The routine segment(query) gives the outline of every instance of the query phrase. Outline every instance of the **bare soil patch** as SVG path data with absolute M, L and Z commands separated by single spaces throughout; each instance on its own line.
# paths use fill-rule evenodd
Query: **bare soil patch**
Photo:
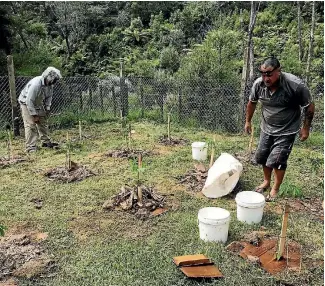
M 108 200 L 103 203 L 103 208 L 107 210 L 123 210 L 135 215 L 139 219 L 143 220 L 153 216 L 159 215 L 165 212 L 167 210 L 164 208 L 165 204 L 165 196 L 159 194 L 153 190 L 153 188 L 142 185 L 140 187 L 142 191 L 142 203 L 138 193 L 138 186 L 129 187 L 131 186 L 123 186 L 118 194 L 114 196 Z
M 18 285 L 17 281 L 14 279 L 19 277 L 30 278 L 48 275 L 55 267 L 54 262 L 49 256 L 44 248 L 41 244 L 42 241 L 46 240 L 48 236 L 47 233 L 42 233 L 35 231 L 24 230 L 20 229 L 21 230 L 8 232 L 4 237 L 0 238 L 0 285 Z
M 84 166 L 79 165 L 74 162 L 71 161 L 71 168 L 69 169 L 65 167 L 57 167 L 46 171 L 44 175 L 50 179 L 51 180 L 59 181 L 67 183 L 69 183 L 77 181 L 81 181 L 87 178 L 95 175 L 95 173 L 90 170 L 89 170 Z
M 167 146 L 171 146 L 186 145 L 189 141 L 189 140 L 181 138 L 176 138 L 170 137 L 169 139 L 167 135 L 164 135 L 160 137 L 158 141 L 161 144 Z

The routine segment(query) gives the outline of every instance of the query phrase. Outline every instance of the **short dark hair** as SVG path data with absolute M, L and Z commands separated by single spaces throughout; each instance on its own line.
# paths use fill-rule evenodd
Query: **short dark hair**
M 264 65 L 266 67 L 273 67 L 275 69 L 279 68 L 281 66 L 279 60 L 273 56 L 272 56 L 270 57 L 269 57 L 263 60 L 263 61 L 260 66 Z

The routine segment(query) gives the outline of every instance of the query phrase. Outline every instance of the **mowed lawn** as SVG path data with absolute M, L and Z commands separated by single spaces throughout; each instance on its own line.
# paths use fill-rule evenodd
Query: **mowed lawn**
M 132 146 L 138 149 L 157 151 L 157 155 L 143 158 L 146 168 L 142 175 L 146 185 L 154 186 L 155 191 L 166 196 L 169 212 L 143 221 L 123 211 L 107 211 L 102 208 L 103 203 L 112 196 L 118 193 L 123 185 L 134 183 L 136 176 L 127 160 L 104 156 L 108 151 L 126 146 L 118 121 L 83 126 L 84 140 L 78 141 L 78 128 L 52 131 L 52 138 L 63 145 L 61 150 L 43 150 L 27 156 L 28 161 L 0 169 L 0 225 L 7 226 L 7 232 L 18 227 L 49 233 L 43 244 L 49 255 L 55 262 L 55 271 L 42 277 L 20 279 L 20 285 L 149 285 L 283 285 L 280 280 L 292 285 L 323 285 L 323 266 L 310 268 L 310 260 L 323 260 L 323 221 L 307 211 L 293 211 L 289 213 L 288 238 L 302 245 L 302 267 L 300 272 L 285 272 L 275 278 L 257 266 L 226 250 L 225 246 L 234 241 L 243 239 L 245 235 L 262 227 L 271 236 L 280 234 L 282 217 L 280 211 L 286 197 L 292 201 L 295 195 L 314 200 L 317 205 L 323 200 L 323 177 L 324 171 L 323 156 L 324 134 L 312 133 L 306 143 L 297 142 L 291 155 L 283 189 L 284 197 L 276 202 L 267 203 L 261 225 L 247 225 L 236 220 L 236 204 L 233 196 L 217 199 L 209 199 L 197 193 L 187 191 L 185 186 L 178 183 L 176 176 L 182 175 L 195 166 L 191 156 L 191 142 L 211 140 L 216 135 L 216 157 L 223 152 L 247 154 L 249 137 L 243 135 L 215 134 L 202 129 L 190 129 L 172 126 L 171 136 L 190 140 L 186 146 L 165 147 L 158 143 L 158 137 L 167 133 L 166 126 L 144 121 L 132 124 L 133 133 Z M 200 240 L 197 218 L 199 209 L 208 206 L 219 206 L 232 212 L 227 244 L 207 243 Z M 190 280 L 172 262 L 173 256 L 204 253 L 213 260 L 224 275 L 223 279 L 201 280 Z M 43 175 L 45 170 L 65 165 L 65 141 L 67 131 L 72 139 L 71 159 L 95 172 L 96 176 L 70 184 L 51 181 Z M 261 167 L 245 163 L 240 182 L 243 190 L 251 190 L 263 180 Z M 23 138 L 13 141 L 13 154 L 25 156 Z M 0 157 L 7 156 L 6 141 L 3 137 L 0 143 Z M 42 199 L 43 205 L 38 210 L 31 201 L 36 198 Z M 254 149 L 258 141 L 256 133 Z

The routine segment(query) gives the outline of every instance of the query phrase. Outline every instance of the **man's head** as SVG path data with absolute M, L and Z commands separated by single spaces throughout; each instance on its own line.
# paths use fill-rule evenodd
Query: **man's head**
M 279 79 L 281 72 L 281 66 L 279 60 L 274 57 L 270 57 L 264 60 L 259 68 L 260 74 L 261 72 L 262 79 L 264 83 L 267 87 L 270 87 L 275 85 Z
M 44 82 L 46 86 L 50 86 L 54 84 L 60 79 L 62 78 L 62 76 L 59 70 L 53 67 L 48 67 L 42 74 L 43 79 L 44 77 Z

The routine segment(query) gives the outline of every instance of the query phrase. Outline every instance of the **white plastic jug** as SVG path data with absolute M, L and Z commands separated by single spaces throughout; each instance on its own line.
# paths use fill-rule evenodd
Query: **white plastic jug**
M 227 153 L 222 153 L 209 170 L 207 179 L 203 188 L 202 192 L 206 197 L 213 198 L 218 198 L 224 196 L 228 194 L 233 190 L 237 183 L 241 174 L 243 167 L 241 163 L 235 158 L 231 155 Z
M 200 209 L 198 213 L 199 231 L 200 235 L 200 239 L 207 241 L 220 242 L 224 243 L 227 241 L 230 218 L 230 212 L 224 209 L 216 207 L 205 207 L 207 208 Z
M 237 219 L 240 221 L 245 222 L 249 224 L 256 223 L 260 223 L 262 219 L 264 206 L 265 204 L 265 199 L 263 195 L 259 193 L 251 191 L 244 191 L 237 194 L 235 200 L 237 204 Z
M 192 145 L 192 158 L 195 160 L 201 161 L 205 161 L 207 158 L 207 144 L 204 142 L 193 142 Z

